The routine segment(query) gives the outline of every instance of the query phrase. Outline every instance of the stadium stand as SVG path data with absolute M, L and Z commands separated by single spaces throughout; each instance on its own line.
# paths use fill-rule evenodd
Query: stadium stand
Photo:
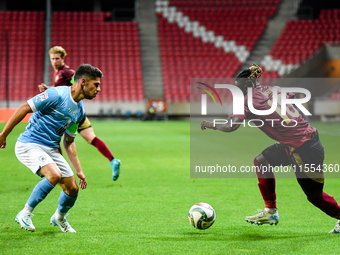
M 261 63 L 265 68 L 274 73 L 277 72 L 277 76 L 282 76 L 292 71 L 318 51 L 322 47 L 327 43 L 340 43 L 340 10 L 322 10 L 319 19 L 313 20 L 295 20 L 289 21 L 267 57 L 266 55 Z
M 44 12 L 28 11 L 0 11 L 0 50 L 2 53 L 0 57 L 0 76 L 3 77 L 0 82 L 0 87 L 1 91 L 5 91 L 6 82 L 5 79 L 7 70 L 9 75 L 8 81 L 9 93 L 9 100 L 14 101 L 21 101 L 26 100 L 38 93 L 37 85 L 41 83 L 43 75 L 44 31 Z M 5 93 L 0 93 L 0 101 L 5 100 Z M 8 62 L 7 64 L 6 57 L 7 52 L 8 54 Z
M 99 93 L 97 97 L 99 101 L 140 101 L 144 98 L 138 30 L 138 24 L 135 22 L 106 22 L 105 19 L 110 18 L 111 12 L 54 12 L 52 19 L 52 45 L 60 45 L 64 47 L 68 53 L 66 63 L 71 67 L 75 69 L 81 64 L 87 62 L 98 67 L 103 71 L 104 75 L 101 81 L 102 85 L 101 89 L 103 93 Z
M 163 19 L 159 24 L 160 48 L 161 52 L 164 86 L 165 100 L 173 102 L 182 102 L 189 99 L 190 93 L 189 91 L 190 77 L 231 77 L 239 68 L 241 64 L 235 56 L 235 54 L 223 52 L 223 48 L 217 48 L 211 43 L 203 43 L 200 38 L 195 38 L 188 34 L 182 30 L 178 29 L 177 25 L 173 23 L 169 23 Z M 234 65 L 229 64 L 234 62 Z
M 197 78 L 202 77 L 206 78 L 227 77 L 234 77 L 267 26 L 267 19 L 274 16 L 280 1 L 274 0 L 259 1 L 255 0 L 237 1 L 219 1 L 201 0 L 197 1 L 189 0 L 187 1 L 156 1 L 156 12 L 159 19 L 159 36 L 164 84 L 165 98 L 168 102 L 184 102 L 189 100 L 189 86 L 190 82 L 189 78 Z M 249 29 L 250 24 L 255 29 Z

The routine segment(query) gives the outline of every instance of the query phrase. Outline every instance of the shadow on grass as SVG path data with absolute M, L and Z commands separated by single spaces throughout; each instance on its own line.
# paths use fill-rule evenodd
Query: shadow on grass
M 7 240 L 5 239 L 12 241 L 15 239 L 27 240 L 28 239 L 32 237 L 34 238 L 41 237 L 52 236 L 52 237 L 59 233 L 59 231 L 37 231 L 33 232 L 24 230 L 25 229 L 20 229 L 20 225 L 18 229 L 17 229 L 6 227 L 7 228 L 0 229 L 0 234 L 2 242 L 3 241 Z
M 45 231 L 41 234 L 44 236 L 48 236 L 47 235 L 51 236 L 55 236 L 55 235 L 60 233 L 61 232 L 51 231 Z
M 211 241 L 246 241 L 253 242 L 273 240 L 283 240 L 296 239 L 297 242 L 301 242 L 301 240 L 309 240 L 318 239 L 319 241 L 322 239 L 329 239 L 331 234 L 325 233 L 319 234 L 315 233 L 311 234 L 305 233 L 302 237 L 300 232 L 298 233 L 252 233 L 241 231 L 237 235 L 234 230 L 233 233 L 214 233 L 201 231 L 196 233 L 192 232 L 186 232 L 178 233 L 179 235 L 174 237 L 174 236 L 153 237 L 153 239 L 164 241 L 185 241 L 183 242 L 191 241 L 195 242 L 199 239 L 210 242 Z

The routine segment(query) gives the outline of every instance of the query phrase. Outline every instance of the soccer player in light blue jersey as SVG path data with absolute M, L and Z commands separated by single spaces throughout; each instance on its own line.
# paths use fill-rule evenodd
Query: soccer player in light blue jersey
M 100 153 L 109 160 L 112 170 L 112 177 L 113 181 L 117 180 L 120 174 L 120 166 L 121 162 L 119 159 L 115 158 L 111 151 L 104 141 L 97 137 L 92 126 L 90 121 L 88 117 L 84 116 L 83 120 L 79 123 L 77 131 L 87 142 L 97 148 Z M 53 79 L 55 83 L 50 85 L 54 87 L 63 86 L 72 86 L 74 80 L 73 78 L 75 71 L 67 65 L 65 63 L 65 58 L 67 55 L 66 50 L 60 46 L 53 46 L 49 51 L 51 65 L 55 71 Z M 40 92 L 44 92 L 48 87 L 44 83 L 38 85 Z M 60 151 L 61 154 L 61 148 Z
M 59 227 L 64 232 L 76 232 L 66 220 L 66 213 L 72 208 L 76 201 L 79 189 L 74 177 L 72 169 L 64 158 L 58 151 L 62 135 L 63 137 L 63 142 L 66 153 L 79 179 L 79 184 L 81 189 L 85 189 L 87 185 L 86 179 L 77 156 L 76 147 L 74 141 L 78 124 L 83 118 L 85 114 L 82 99 L 88 99 L 92 100 L 100 91 L 100 80 L 103 75 L 99 69 L 88 64 L 81 64 L 77 70 L 74 77 L 74 85 L 70 87 L 66 86 L 51 88 L 29 100 L 17 109 L 6 124 L 0 136 L 0 148 L 6 148 L 6 138 L 16 125 L 29 113 L 33 112 L 28 125 L 23 133 L 19 137 L 15 146 L 15 152 L 18 159 L 34 173 L 43 178 L 34 188 L 23 210 L 18 213 L 15 219 L 22 227 L 32 232 L 36 230 L 31 219 L 33 210 L 49 193 L 57 184 L 62 188 L 57 209 L 50 219 L 50 223 Z

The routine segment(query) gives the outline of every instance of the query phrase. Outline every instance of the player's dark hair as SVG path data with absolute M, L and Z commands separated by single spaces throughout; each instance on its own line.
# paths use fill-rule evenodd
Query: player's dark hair
M 235 85 L 239 87 L 245 87 L 243 86 L 251 87 L 255 88 L 256 87 L 260 84 L 258 80 L 259 77 L 261 76 L 262 70 L 260 66 L 254 63 L 247 69 L 245 69 L 240 72 L 237 76 L 235 81 Z
M 90 64 L 83 64 L 79 66 L 75 73 L 74 77 L 74 81 L 76 82 L 85 77 L 88 79 L 93 80 L 94 80 L 97 78 L 101 78 L 103 75 L 102 71 L 99 68 L 91 66 Z

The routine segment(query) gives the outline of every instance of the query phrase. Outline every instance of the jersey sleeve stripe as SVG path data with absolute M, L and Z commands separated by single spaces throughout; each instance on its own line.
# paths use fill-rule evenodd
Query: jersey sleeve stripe
M 29 99 L 27 102 L 29 105 L 32 111 L 35 112 L 37 111 L 37 109 L 34 104 L 32 99 Z

